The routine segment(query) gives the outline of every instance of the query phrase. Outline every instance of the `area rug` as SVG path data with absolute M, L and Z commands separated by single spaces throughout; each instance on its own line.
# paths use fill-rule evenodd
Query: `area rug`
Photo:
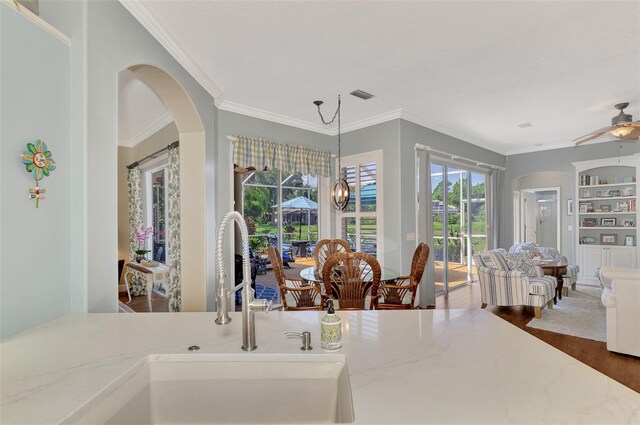
M 606 308 L 602 305 L 600 296 L 603 289 L 598 287 L 582 285 L 577 285 L 575 291 L 569 289 L 569 296 L 564 297 L 551 309 L 544 308 L 541 319 L 533 319 L 525 326 L 534 328 L 579 337 L 600 341 L 606 341 Z

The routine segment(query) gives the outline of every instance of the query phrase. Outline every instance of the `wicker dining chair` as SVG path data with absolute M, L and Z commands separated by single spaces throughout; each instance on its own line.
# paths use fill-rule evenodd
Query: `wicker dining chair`
M 315 262 L 315 269 L 318 276 L 322 276 L 323 267 L 327 259 L 332 255 L 338 253 L 348 253 L 352 251 L 347 241 L 340 239 L 323 239 L 317 242 L 313 253 L 313 257 Z
M 323 310 L 324 302 L 324 298 L 321 292 L 321 287 L 317 284 L 310 284 L 300 278 L 290 278 L 285 275 L 283 265 L 282 258 L 277 248 L 273 247 L 268 247 L 268 253 L 276 279 L 278 283 L 283 304 L 284 310 Z M 296 305 L 289 305 L 289 301 L 294 301 Z
M 397 278 L 393 283 L 383 284 L 378 289 L 376 297 L 371 299 L 372 305 L 371 309 L 386 310 L 410 309 L 414 308 L 414 306 L 417 288 L 421 280 L 428 260 L 430 249 L 426 243 L 420 243 L 414 253 L 412 261 L 410 275 Z M 409 293 L 411 297 L 409 302 L 404 302 Z
M 358 252 L 356 253 L 338 253 L 330 256 L 324 264 L 322 273 L 324 285 L 327 293 L 327 298 L 336 299 L 340 310 L 364 310 L 366 296 L 370 293 L 374 296 L 377 292 L 381 277 L 381 268 L 375 257 L 367 253 Z

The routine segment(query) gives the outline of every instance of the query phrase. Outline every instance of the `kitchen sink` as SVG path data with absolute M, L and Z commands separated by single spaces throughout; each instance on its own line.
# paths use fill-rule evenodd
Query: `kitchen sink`
M 149 355 L 110 384 L 65 419 L 64 424 L 82 423 L 105 424 L 225 424 L 349 423 L 354 421 L 354 413 L 346 357 L 337 354 L 193 354 Z

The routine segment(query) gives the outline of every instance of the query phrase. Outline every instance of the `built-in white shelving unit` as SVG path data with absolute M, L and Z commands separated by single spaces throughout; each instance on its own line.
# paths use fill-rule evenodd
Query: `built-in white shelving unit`
M 601 266 L 612 266 L 636 268 L 640 261 L 638 257 L 637 241 L 640 236 L 638 222 L 640 217 L 637 204 L 639 191 L 640 169 L 640 153 L 629 156 L 578 162 L 573 163 L 576 170 L 576 188 L 574 206 L 574 223 L 577 258 L 580 269 L 579 282 L 584 283 L 599 283 L 597 272 Z

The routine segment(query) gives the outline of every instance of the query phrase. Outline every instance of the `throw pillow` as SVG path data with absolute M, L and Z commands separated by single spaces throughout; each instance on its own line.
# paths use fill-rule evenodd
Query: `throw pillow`
M 526 253 L 518 252 L 520 253 L 510 253 L 506 255 L 506 260 L 510 270 L 514 271 L 515 270 L 520 271 L 524 273 L 530 277 L 537 277 L 537 272 L 536 267 L 532 261 Z
M 559 251 L 555 248 L 545 247 L 538 247 L 538 252 L 540 253 L 540 257 L 544 260 L 548 260 L 556 262 L 561 261 L 562 257 L 562 256 Z
M 509 249 L 509 253 L 522 253 L 526 254 L 529 258 L 533 259 L 540 258 L 540 253 L 538 252 L 538 248 L 535 243 L 529 242 L 524 243 L 520 243 L 513 246 Z

